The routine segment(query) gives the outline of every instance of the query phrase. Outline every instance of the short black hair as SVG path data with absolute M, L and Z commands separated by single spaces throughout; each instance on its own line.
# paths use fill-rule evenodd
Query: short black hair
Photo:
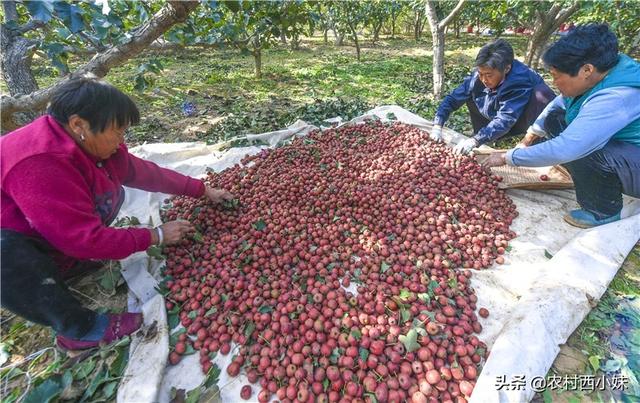
M 475 67 L 484 66 L 498 70 L 504 72 L 506 68 L 512 64 L 514 59 L 514 52 L 512 46 L 505 39 L 498 39 L 483 46 L 478 53 L 475 62 Z
M 608 71 L 618 63 L 618 42 L 616 37 L 606 24 L 591 23 L 575 27 L 572 31 L 549 47 L 543 55 L 543 61 L 547 68 L 554 68 L 571 76 L 576 76 L 582 66 L 586 64 L 592 64 L 600 72 Z
M 48 107 L 47 113 L 57 120 L 60 124 L 67 124 L 71 116 L 75 114 L 89 122 L 91 130 L 96 134 L 104 131 L 108 126 L 113 125 L 119 128 L 128 125 L 137 125 L 140 120 L 140 113 L 133 100 L 117 88 L 106 82 L 93 77 L 80 77 L 70 79 L 55 90 Z

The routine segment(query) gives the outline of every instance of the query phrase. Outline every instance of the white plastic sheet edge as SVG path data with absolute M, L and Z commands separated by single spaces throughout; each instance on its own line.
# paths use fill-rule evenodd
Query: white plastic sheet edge
M 492 347 L 489 357 L 482 370 L 469 403 L 500 402 L 526 402 L 531 400 L 537 390 L 531 386 L 545 377 L 562 345 L 587 315 L 591 309 L 590 303 L 600 298 L 605 291 L 629 252 L 637 242 L 640 231 L 640 215 L 635 215 L 621 221 L 581 232 L 556 254 L 542 269 L 530 292 L 522 297 L 510 315 L 510 321 L 506 323 Z M 507 384 L 517 376 L 524 377 L 524 390 L 511 390 L 497 387 L 499 377 L 503 377 Z M 552 320 L 559 310 L 574 311 L 569 321 L 562 323 Z M 592 273 L 587 282 L 584 275 L 586 269 Z M 529 343 L 536 339 L 538 343 Z
M 516 306 L 508 310 L 507 322 L 490 333 L 487 342 L 492 348 L 491 354 L 480 375 L 471 402 L 495 401 L 508 402 L 521 402 L 530 400 L 534 392 L 530 389 L 508 392 L 496 391 L 495 382 L 497 375 L 545 375 L 559 351 L 558 345 L 563 343 L 590 310 L 585 294 L 590 290 L 589 296 L 597 299 L 601 296 L 640 233 L 640 215 L 584 232 L 562 249 L 540 271 L 534 271 L 536 288 L 524 293 Z M 154 350 L 141 348 L 141 344 L 158 344 L 158 339 L 153 342 L 134 340 L 129 366 L 118 392 L 118 401 L 168 401 L 167 384 L 155 368 L 165 365 L 168 353 L 168 340 Z M 155 155 L 164 153 L 171 158 L 169 166 L 186 174 L 197 175 L 193 168 L 202 169 L 201 164 L 187 165 L 181 164 L 181 159 L 198 158 L 208 159 L 214 154 L 216 163 L 208 165 L 217 170 L 221 170 L 236 163 L 245 155 L 260 152 L 261 147 L 236 148 L 218 154 L 219 145 L 211 146 L 195 143 L 145 145 L 132 149 L 132 153 L 153 160 Z M 136 298 L 149 318 L 145 317 L 145 324 L 155 321 L 160 337 L 169 340 L 165 313 L 151 317 L 153 310 L 148 304 L 157 306 L 157 302 L 148 299 L 155 291 L 156 282 L 147 271 L 146 254 L 140 253 L 123 261 L 123 274 Z M 398 106 L 380 106 L 345 124 L 358 124 L 374 115 L 385 121 L 392 112 L 396 120 L 428 130 L 432 128 L 432 123 Z M 187 390 L 201 384 L 203 377 L 194 355 L 186 358 L 177 366 L 167 369 L 164 375 L 168 380 L 180 372 L 190 385 L 181 385 Z M 257 139 L 268 142 L 271 147 L 294 135 L 304 135 L 315 128 L 299 121 L 288 129 L 255 135 L 248 135 L 246 139 Z M 158 223 L 157 207 L 164 196 L 129 190 L 134 198 L 147 197 L 150 223 Z M 578 240 L 584 238 L 590 233 L 592 247 L 594 238 L 607 246 L 614 244 L 609 239 L 615 239 L 618 245 L 615 254 L 602 254 L 596 247 L 577 253 L 584 247 Z M 567 321 L 562 327 L 550 316 L 559 309 L 573 311 L 573 321 Z M 589 263 L 581 269 L 593 270 L 591 260 L 603 268 L 598 270 L 598 277 L 594 282 L 575 265 Z M 465 137 L 445 127 L 443 133 L 446 143 L 455 144 Z M 626 216 L 638 212 L 640 203 L 634 202 L 625 206 Z M 124 206 L 120 216 L 131 215 L 145 217 L 144 212 L 126 210 Z M 228 382 L 223 371 L 219 385 L 224 388 Z M 222 400 L 237 400 L 237 395 L 227 396 L 223 392 Z M 545 304 L 558 298 L 563 301 L 563 305 Z M 487 270 L 490 276 L 504 273 Z M 581 278 L 585 279 L 578 288 L 576 281 Z M 561 197 L 568 197 L 564 192 L 555 192 Z M 229 381 L 229 384 L 236 384 L 243 379 Z M 566 267 L 575 267 L 574 271 L 566 271 Z M 522 193 L 512 192 L 516 199 Z M 220 358 L 224 361 L 231 360 L 229 356 Z M 152 262 L 157 269 L 160 262 Z M 540 341 L 523 345 L 532 340 Z M 625 234 L 624 243 L 620 235 Z M 501 280 L 511 279 L 508 275 Z M 557 266 L 554 261 L 563 263 Z

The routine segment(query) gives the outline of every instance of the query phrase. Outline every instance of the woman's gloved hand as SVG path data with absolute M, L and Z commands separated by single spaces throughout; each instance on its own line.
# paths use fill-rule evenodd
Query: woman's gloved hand
M 435 140 L 433 141 L 439 142 L 443 141 L 442 131 L 442 127 L 438 125 L 434 125 L 429 135 L 430 139 Z
M 465 155 L 469 154 L 472 150 L 478 146 L 478 143 L 475 138 L 471 137 L 462 141 L 455 145 L 453 149 L 453 153 L 459 155 Z

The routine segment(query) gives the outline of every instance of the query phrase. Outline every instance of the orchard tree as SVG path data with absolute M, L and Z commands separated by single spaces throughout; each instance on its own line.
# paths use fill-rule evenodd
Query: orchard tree
M 397 22 L 398 18 L 403 10 L 404 2 L 400 1 L 394 1 L 388 1 L 390 17 L 391 27 L 390 31 L 391 39 L 394 39 L 396 34 Z
M 628 54 L 636 58 L 640 58 L 640 4 L 636 1 L 619 1 L 608 0 L 604 1 L 594 1 L 582 2 L 580 11 L 575 14 L 575 24 L 582 24 L 592 22 L 605 23 L 609 24 L 610 28 L 616 35 L 618 39 L 620 51 Z
M 444 89 L 444 57 L 445 35 L 445 30 L 447 26 L 456 16 L 461 10 L 466 0 L 459 0 L 457 4 L 451 10 L 447 16 L 442 19 L 439 18 L 439 14 L 444 15 L 444 6 L 449 2 L 440 2 L 437 4 L 431 0 L 426 0 L 425 10 L 430 27 L 432 39 L 433 57 L 433 86 L 434 96 L 438 99 L 441 97 Z
M 238 1 L 228 1 L 221 4 L 229 11 L 221 22 L 220 30 L 223 40 L 245 53 L 249 53 L 253 56 L 255 65 L 255 78 L 262 78 L 262 51 L 272 46 L 280 35 L 280 30 L 275 20 L 280 12 L 279 4 L 268 2 Z
M 68 79 L 88 74 L 103 77 L 113 68 L 123 64 L 140 53 L 175 24 L 186 20 L 188 14 L 198 6 L 198 1 L 171 1 L 164 3 L 152 3 L 116 1 L 108 3 L 109 7 L 101 7 L 94 3 L 73 3 L 58 1 L 3 1 L 4 20 L 0 27 L 2 47 L 1 65 L 3 78 L 11 95 L 0 98 L 0 107 L 2 111 L 2 130 L 7 131 L 15 129 L 41 113 L 54 91 Z M 46 55 L 64 77 L 48 87 L 40 89 L 31 70 L 31 59 L 36 52 Z M 79 48 L 90 48 L 97 53 L 88 61 L 70 73 L 66 62 L 69 52 Z
M 333 3 L 333 8 L 335 12 L 335 18 L 336 26 L 339 32 L 348 33 L 355 44 L 357 60 L 360 61 L 361 50 L 358 32 L 366 23 L 368 20 L 368 8 L 363 3 L 355 1 L 338 1 Z
M 327 6 L 322 2 L 318 1 L 313 3 L 313 10 L 312 12 L 313 16 L 314 26 L 318 28 L 322 33 L 324 45 L 328 45 L 328 32 L 332 27 L 332 22 L 329 10 Z
M 387 20 L 390 18 L 392 9 L 393 3 L 386 0 L 371 0 L 364 3 L 365 11 L 367 18 L 367 23 L 371 28 L 371 32 L 373 36 L 372 41 L 374 44 L 379 40 L 379 36 L 382 29 Z
M 290 39 L 292 50 L 298 50 L 301 40 L 301 35 L 306 34 L 312 37 L 315 25 L 319 18 L 315 11 L 318 1 L 288 0 L 281 0 L 281 12 L 279 17 L 280 25 L 280 38 Z M 309 29 L 305 32 L 305 28 Z
M 508 27 L 515 25 L 512 16 L 513 16 L 512 12 L 515 8 L 513 2 L 502 0 L 499 1 L 486 2 L 469 3 L 468 6 L 475 5 L 474 10 L 476 15 L 479 15 L 482 21 L 486 21 L 488 26 L 493 32 L 495 37 L 499 37 Z
M 419 41 L 427 18 L 426 15 L 425 4 L 423 0 L 414 0 L 409 3 L 413 12 L 413 18 L 412 25 L 413 35 L 416 42 Z
M 307 6 L 297 1 L 255 1 L 242 0 L 238 1 L 227 1 L 218 3 L 225 12 L 219 21 L 213 21 L 208 29 L 214 30 L 220 42 L 234 47 L 253 56 L 255 64 L 255 78 L 262 78 L 262 52 L 275 44 L 281 36 L 281 30 L 286 29 L 285 34 L 292 38 L 294 42 L 298 42 L 301 31 L 308 22 L 309 15 Z M 288 7 L 296 12 L 282 13 L 283 7 Z
M 533 32 L 527 44 L 525 63 L 533 68 L 538 68 L 540 59 L 545 47 L 549 41 L 553 33 L 575 13 L 580 9 L 580 2 L 576 0 L 569 2 L 537 2 L 526 5 L 530 10 L 532 9 L 534 17 Z

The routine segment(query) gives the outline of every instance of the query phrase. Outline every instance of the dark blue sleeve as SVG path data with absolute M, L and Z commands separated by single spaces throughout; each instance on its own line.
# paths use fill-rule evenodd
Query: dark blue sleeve
M 443 126 L 448 119 L 451 113 L 459 108 L 471 97 L 472 85 L 475 72 L 465 78 L 462 84 L 445 97 L 441 103 L 436 113 L 436 116 L 434 120 L 434 125 L 438 125 Z
M 499 109 L 493 119 L 474 136 L 479 144 L 484 144 L 488 142 L 493 141 L 501 137 L 509 131 L 523 113 L 531 97 L 532 88 L 514 88 L 504 93 L 499 102 Z

